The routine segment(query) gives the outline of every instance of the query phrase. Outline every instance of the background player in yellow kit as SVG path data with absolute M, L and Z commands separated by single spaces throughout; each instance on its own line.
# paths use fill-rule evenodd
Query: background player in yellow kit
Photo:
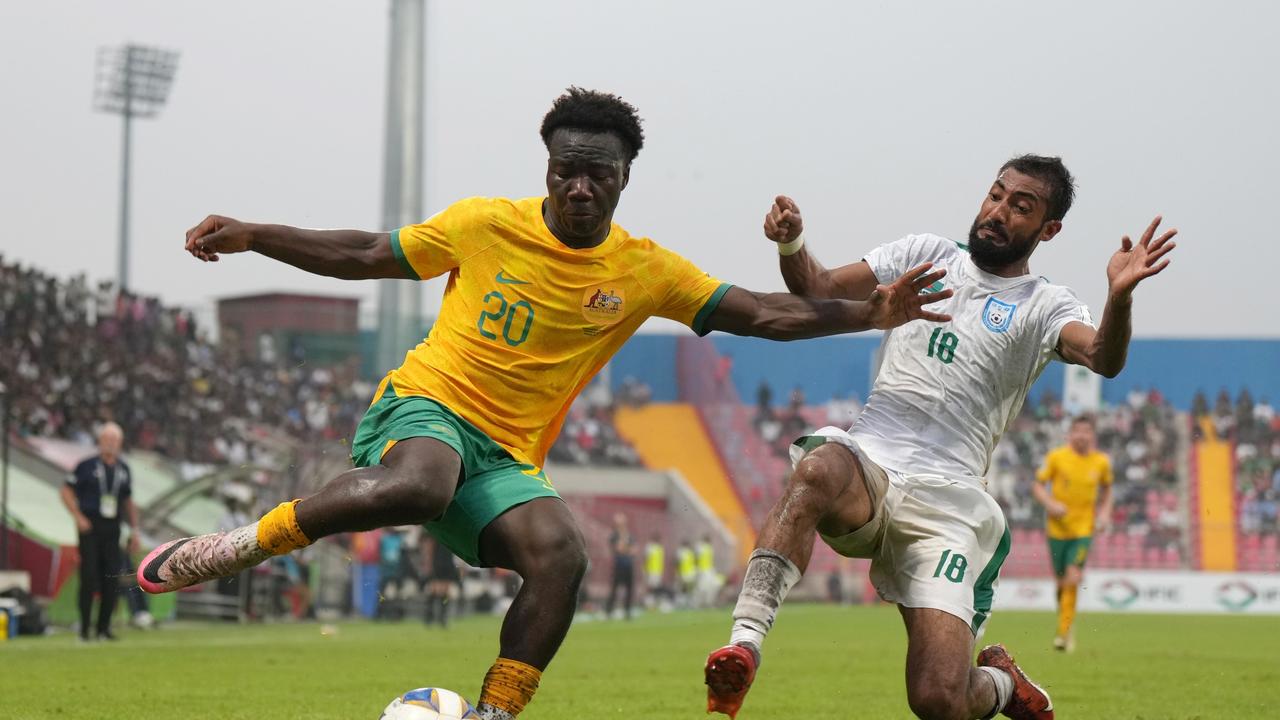
M 1068 434 L 1067 444 L 1048 452 L 1033 487 L 1033 495 L 1046 508 L 1048 544 L 1058 587 L 1058 627 L 1053 643 L 1058 650 L 1068 651 L 1074 650 L 1073 624 L 1076 608 L 1078 590 L 1093 534 L 1109 530 L 1112 507 L 1112 469 L 1108 456 L 1097 450 L 1095 420 L 1087 414 L 1073 418 Z
M 921 306 L 951 296 L 951 291 L 921 293 L 944 274 L 922 264 L 862 302 L 803 298 L 783 293 L 754 293 L 714 280 L 683 258 L 611 222 L 644 136 L 635 108 L 612 95 L 571 88 L 543 119 L 541 134 L 548 151 L 545 198 L 473 198 L 460 201 L 420 224 L 385 233 L 257 225 L 211 215 L 187 234 L 186 249 L 200 260 L 216 261 L 223 254 L 253 251 L 317 274 L 345 279 L 449 277 L 438 319 L 427 337 L 383 381 L 352 442 L 355 466 L 306 499 L 282 504 L 257 522 L 234 531 L 172 541 L 154 550 L 138 568 L 139 584 L 149 592 L 166 592 L 233 573 L 335 533 L 420 523 L 469 564 L 514 569 L 524 581 L 502 624 L 499 657 L 487 674 L 477 708 L 484 720 L 508 720 L 522 712 L 569 628 L 587 561 L 584 536 L 541 468 L 575 396 L 648 317 L 661 316 L 682 322 L 701 335 L 713 330 L 784 340 L 901 325 L 913 319 L 950 320 Z

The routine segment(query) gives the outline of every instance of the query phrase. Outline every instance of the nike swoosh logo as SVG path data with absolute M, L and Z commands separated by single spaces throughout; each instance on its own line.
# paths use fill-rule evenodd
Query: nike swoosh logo
M 193 538 L 186 538 L 175 543 L 154 559 L 144 568 L 143 577 L 150 582 L 158 584 L 162 584 L 165 580 L 159 576 L 158 571 L 161 566 L 167 561 L 172 554 L 186 544 Z
M 499 283 L 504 284 L 518 285 L 527 284 L 532 284 L 529 282 L 516 279 L 505 276 L 501 269 L 494 279 Z

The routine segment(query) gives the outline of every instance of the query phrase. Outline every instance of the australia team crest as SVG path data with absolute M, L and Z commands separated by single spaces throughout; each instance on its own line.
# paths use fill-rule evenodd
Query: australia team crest
M 625 294 L 621 288 L 593 286 L 584 293 L 582 308 L 583 315 L 588 321 L 601 325 L 611 325 L 617 323 L 623 318 L 624 312 Z
M 983 313 L 983 323 L 988 330 L 998 333 L 1006 333 L 1010 327 L 1018 305 L 1002 302 L 991 296 L 985 305 Z

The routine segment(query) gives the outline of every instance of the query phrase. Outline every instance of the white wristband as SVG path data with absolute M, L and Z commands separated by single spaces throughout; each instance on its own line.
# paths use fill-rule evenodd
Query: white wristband
M 785 256 L 789 256 L 795 254 L 803 247 L 805 240 L 802 233 L 795 240 L 785 243 L 778 243 L 777 248 L 780 255 Z

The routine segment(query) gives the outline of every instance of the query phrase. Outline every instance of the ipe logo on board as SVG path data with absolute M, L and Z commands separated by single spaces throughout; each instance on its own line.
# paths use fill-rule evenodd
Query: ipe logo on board
M 1159 605 L 1175 605 L 1181 602 L 1182 596 L 1181 588 L 1176 585 L 1147 583 L 1140 584 L 1128 579 L 1113 579 L 1103 583 L 1100 592 L 1102 602 L 1114 609 L 1125 609 L 1141 600 L 1145 603 Z
M 1218 603 L 1230 611 L 1242 611 L 1256 605 L 1262 607 L 1273 608 L 1280 605 L 1280 585 L 1269 585 L 1265 587 L 1261 587 L 1244 580 L 1233 580 L 1224 583 L 1218 587 L 1215 596 Z

